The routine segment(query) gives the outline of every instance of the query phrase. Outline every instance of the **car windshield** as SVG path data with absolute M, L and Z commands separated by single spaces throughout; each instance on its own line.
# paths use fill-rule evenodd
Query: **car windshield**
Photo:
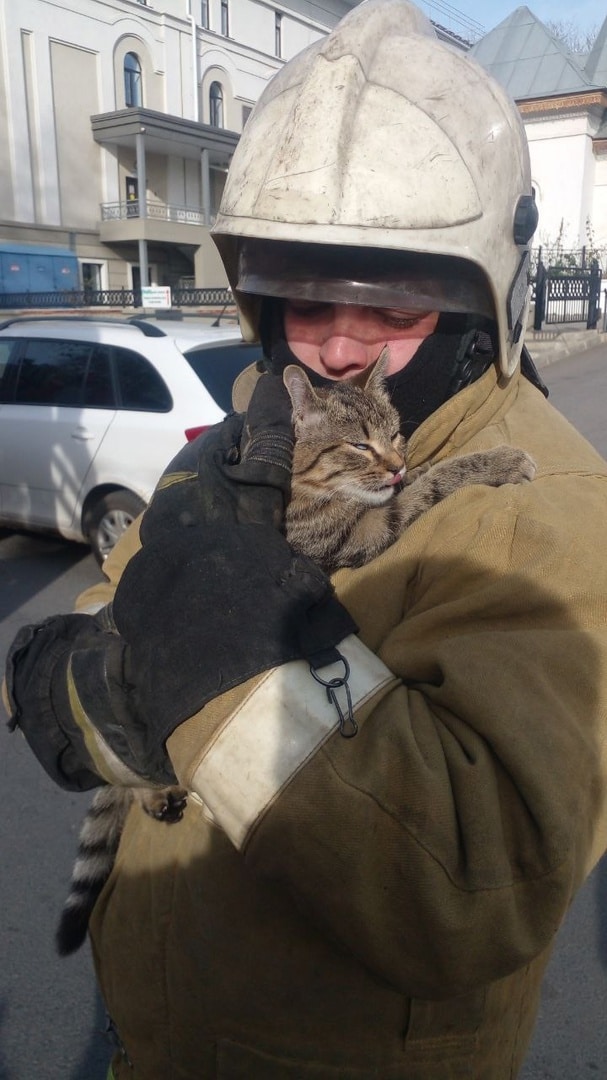
M 262 350 L 259 344 L 234 343 L 221 343 L 208 347 L 200 347 L 188 350 L 184 354 L 193 369 L 215 401 L 227 414 L 232 408 L 232 387 L 235 380 L 242 370 L 262 358 Z

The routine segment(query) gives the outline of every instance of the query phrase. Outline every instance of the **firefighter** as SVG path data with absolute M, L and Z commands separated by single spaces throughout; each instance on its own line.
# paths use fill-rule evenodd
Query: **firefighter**
M 107 580 L 82 597 L 78 612 L 21 630 L 8 658 L 7 698 L 12 718 L 53 778 L 72 791 L 107 783 L 182 783 L 190 793 L 184 819 L 168 829 L 132 809 L 113 871 L 92 915 L 91 940 L 101 990 L 123 1045 L 111 1065 L 116 1080 L 239 1078 L 266 1080 L 506 1080 L 517 1075 L 531 1037 L 545 965 L 572 897 L 605 849 L 607 830 L 607 561 L 604 557 L 607 465 L 551 406 L 523 344 L 529 306 L 529 247 L 536 221 L 525 135 L 515 105 L 473 61 L 439 41 L 427 19 L 407 0 L 367 0 L 274 76 L 252 114 L 235 153 L 214 232 L 248 339 L 263 341 L 267 372 L 238 380 L 235 413 L 189 448 L 170 467 L 140 524 L 129 531 L 106 564 Z M 527 449 L 537 463 L 537 479 L 518 486 L 465 488 L 424 514 L 388 551 L 360 569 L 341 569 L 331 579 L 288 547 L 280 526 L 288 494 L 293 433 L 280 375 L 286 363 L 300 362 L 319 384 L 369 367 L 386 342 L 390 348 L 388 384 L 407 436 L 409 467 L 507 443 Z

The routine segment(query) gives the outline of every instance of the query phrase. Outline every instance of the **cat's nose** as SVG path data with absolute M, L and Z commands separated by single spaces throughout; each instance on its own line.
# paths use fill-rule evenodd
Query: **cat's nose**
M 400 473 L 404 472 L 405 466 L 404 458 L 400 455 L 394 454 L 391 461 L 387 463 L 390 471 L 394 474 Z

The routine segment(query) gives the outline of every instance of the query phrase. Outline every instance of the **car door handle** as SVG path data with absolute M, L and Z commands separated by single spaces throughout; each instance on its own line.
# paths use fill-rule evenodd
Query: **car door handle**
M 71 437 L 79 441 L 89 441 L 95 439 L 96 437 L 95 433 L 83 428 L 79 428 L 71 433 Z

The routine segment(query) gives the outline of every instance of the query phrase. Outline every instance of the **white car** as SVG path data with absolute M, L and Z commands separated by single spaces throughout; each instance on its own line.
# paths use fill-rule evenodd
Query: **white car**
M 162 472 L 184 443 L 223 418 L 229 407 L 232 381 L 243 368 L 261 357 L 260 347 L 244 344 L 237 327 L 228 328 L 174 321 L 53 316 L 12 318 L 0 324 L 0 526 L 56 532 L 71 540 L 89 542 L 100 564 L 124 530 L 146 505 Z

